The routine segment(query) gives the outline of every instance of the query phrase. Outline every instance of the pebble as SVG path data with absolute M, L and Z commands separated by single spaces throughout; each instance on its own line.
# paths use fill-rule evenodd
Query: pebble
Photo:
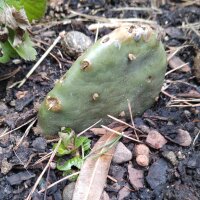
M 77 31 L 71 31 L 66 34 L 61 43 L 63 49 L 65 53 L 76 58 L 77 57 L 87 49 L 92 43 L 92 39 L 91 41 L 90 37 L 89 37 L 82 33 Z
M 1 173 L 3 174 L 7 174 L 12 168 L 12 164 L 10 164 L 7 160 L 7 158 L 4 158 L 1 163 Z
M 145 144 L 139 144 L 135 146 L 135 152 L 136 156 L 139 155 L 149 155 L 150 150 L 149 149 Z
M 155 149 L 159 149 L 163 147 L 167 142 L 167 141 L 159 132 L 155 130 L 151 130 L 148 134 L 148 135 L 146 139 L 146 143 L 150 146 Z
M 121 142 L 119 142 L 117 146 L 114 154 L 112 162 L 113 161 L 115 163 L 119 164 L 127 162 L 131 160 L 132 158 L 132 154 L 130 150 Z
M 32 143 L 32 145 L 35 151 L 36 150 L 38 152 L 44 152 L 47 146 L 46 140 L 44 138 L 40 137 L 36 138 Z
M 124 167 L 117 165 L 112 165 L 110 166 L 109 175 L 111 175 L 113 178 L 114 176 L 117 181 L 122 181 L 126 171 L 125 167 Z
M 10 176 L 7 177 L 7 181 L 8 181 L 10 185 L 18 185 L 22 183 L 23 181 L 28 180 L 36 176 L 34 175 L 36 174 L 34 174 L 30 172 L 26 171 L 24 172 L 20 172 L 16 174 L 14 174 Z
M 136 161 L 138 165 L 145 167 L 149 165 L 149 153 L 150 151 L 148 147 L 144 144 L 139 144 L 135 146 L 135 149 Z
M 170 161 L 171 164 L 175 166 L 178 164 L 178 161 L 174 152 L 172 151 L 166 151 L 162 153 L 163 157 L 167 159 L 169 161 Z
M 146 178 L 147 181 L 151 188 L 154 189 L 161 184 L 162 184 L 166 183 L 167 179 L 166 175 L 167 171 L 168 168 L 167 163 L 164 159 L 159 159 L 159 160 L 155 162 L 150 166 L 148 174 Z
M 120 200 L 124 200 L 127 196 L 128 197 L 130 193 L 130 189 L 127 188 L 129 188 L 128 184 L 127 186 L 125 186 L 122 188 L 120 190 L 118 194 L 118 198 L 116 199 Z
M 73 196 L 74 188 L 75 190 L 75 184 L 77 183 L 74 182 L 72 182 L 67 185 L 65 187 L 63 191 L 63 200 L 72 200 Z
M 2 102 L 0 102 L 0 116 L 3 116 L 7 114 L 8 108 L 6 104 Z
M 143 170 L 140 170 L 133 168 L 129 163 L 128 167 L 129 179 L 131 184 L 134 188 L 135 190 L 139 190 L 139 189 L 144 187 L 144 174 Z
M 187 163 L 187 167 L 190 168 L 194 169 L 195 168 L 200 168 L 200 153 L 195 153 L 197 154 L 193 154 L 189 159 Z
M 141 166 L 146 167 L 149 165 L 149 157 L 145 155 L 138 155 L 136 158 L 136 160 L 137 164 Z
M 186 146 L 184 147 L 190 146 L 190 145 L 192 141 L 192 139 L 189 132 L 181 129 L 178 129 L 178 131 L 177 135 L 175 139 L 175 142 L 179 144 L 181 146 Z
M 180 151 L 178 151 L 176 155 L 178 159 L 179 160 L 183 160 L 187 157 Z

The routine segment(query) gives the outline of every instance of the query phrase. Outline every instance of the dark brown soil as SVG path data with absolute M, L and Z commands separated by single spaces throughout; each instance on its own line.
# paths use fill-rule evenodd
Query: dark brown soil
M 135 118 L 134 121 L 137 127 L 143 124 L 160 132 L 167 138 L 173 139 L 176 135 L 176 131 L 180 128 L 189 132 L 194 142 L 188 147 L 183 147 L 169 140 L 167 144 L 160 150 L 151 150 L 151 160 L 150 167 L 154 162 L 165 159 L 166 164 L 166 173 L 159 175 L 164 176 L 161 184 L 153 189 L 145 179 L 144 188 L 130 193 L 125 199 L 142 200 L 173 200 L 200 200 L 200 136 L 197 137 L 200 130 L 200 107 L 196 106 L 182 107 L 180 102 L 180 107 L 167 107 L 171 99 L 168 94 L 160 93 L 160 97 L 153 107 L 145 112 L 142 116 Z M 196 54 L 200 49 L 200 34 L 192 29 L 185 29 L 179 28 L 184 24 L 191 23 L 196 23 L 200 21 L 200 5 L 191 1 L 186 1 L 187 5 L 179 1 L 166 1 L 163 5 L 160 0 L 157 6 L 161 11 L 143 11 L 127 10 L 114 12 L 110 10 L 119 7 L 146 7 L 151 8 L 150 1 L 94 0 L 83 1 L 71 0 L 69 7 L 74 10 L 83 13 L 94 16 L 94 11 L 96 11 L 95 15 L 110 18 L 141 18 L 155 20 L 165 30 L 166 34 L 163 40 L 167 50 L 171 47 L 178 47 L 184 45 L 189 45 L 178 52 L 176 56 L 180 58 L 183 62 L 189 62 L 189 69 L 185 71 L 181 70 L 177 70 L 165 77 L 172 82 L 165 91 L 169 94 L 177 97 L 193 91 L 200 93 L 200 86 L 196 80 L 193 71 L 193 61 Z M 20 89 L 16 86 L 10 87 L 16 82 L 22 80 L 33 66 L 36 62 L 27 62 L 22 60 L 17 64 L 11 61 L 8 64 L 0 66 L 0 135 L 6 130 L 12 130 L 22 125 L 37 116 L 37 108 L 48 92 L 53 88 L 55 81 L 69 69 L 76 57 L 65 56 L 60 43 L 59 42 L 51 52 L 57 59 L 49 55 L 47 57 Z M 46 161 L 33 165 L 38 159 L 52 150 L 52 142 L 48 142 L 35 132 L 36 122 L 33 126 L 28 134 L 18 148 L 15 148 L 17 144 L 27 129 L 30 123 L 18 129 L 0 139 L 0 199 L 5 200 L 17 200 L 25 199 L 28 195 L 32 187 L 45 166 Z M 58 5 L 54 8 L 49 6 L 45 18 L 32 26 L 32 34 L 34 40 L 37 45 L 36 49 L 38 53 L 37 60 L 43 55 L 44 51 L 50 46 L 61 31 L 67 31 L 74 30 L 82 32 L 94 40 L 96 32 L 88 30 L 87 26 L 95 22 L 95 20 L 81 20 L 85 17 L 76 16 L 71 18 L 71 22 L 67 24 L 63 23 L 64 19 L 71 15 L 66 5 L 67 1 L 64 1 L 64 4 Z M 129 182 L 126 164 L 121 165 L 111 164 L 110 174 L 114 177 L 121 175 L 121 181 L 114 183 L 108 179 L 106 190 L 111 200 L 118 199 L 118 194 L 120 189 Z M 68 181 L 64 181 L 47 191 L 47 199 L 53 199 L 58 200 L 62 198 L 62 190 Z M 172 151 L 181 156 L 178 160 L 178 165 L 174 166 L 167 160 L 163 156 L 163 152 Z M 51 170 L 47 182 L 52 183 L 62 178 L 62 173 L 57 170 Z M 36 192 L 45 187 L 47 174 L 44 175 L 36 191 L 34 199 L 44 199 L 43 195 Z M 112 30 L 106 27 L 99 30 L 99 38 Z M 134 144 L 126 139 L 124 143 L 132 152 Z M 145 172 L 145 178 L 150 168 L 142 168 Z M 135 168 L 140 168 L 133 159 L 133 164 Z M 3 164 L 8 172 L 2 171 Z M 168 65 L 168 71 L 172 69 Z M 16 73 L 11 73 L 17 69 Z

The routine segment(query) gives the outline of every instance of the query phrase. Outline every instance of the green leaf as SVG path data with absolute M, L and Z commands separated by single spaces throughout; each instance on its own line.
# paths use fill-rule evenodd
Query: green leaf
M 18 10 L 22 8 L 23 7 L 20 1 L 21 0 L 5 0 L 4 2 L 7 4 L 11 7 L 13 6 L 14 7 Z M 1 4 L 0 3 L 0 5 L 1 5 Z
M 74 157 L 66 161 L 63 165 L 59 163 L 61 162 L 59 160 L 57 164 L 57 169 L 61 171 L 63 171 L 72 170 L 70 169 L 74 166 L 78 168 L 79 170 L 83 164 L 83 159 L 82 159 L 78 156 L 76 157 Z
M 57 152 L 57 156 L 59 156 L 68 155 L 72 153 L 72 150 L 65 149 L 67 148 L 65 146 L 62 142 L 58 148 Z M 53 149 L 55 149 L 55 148 L 57 144 L 57 143 L 53 145 Z
M 35 49 L 33 47 L 33 43 L 30 38 L 27 32 L 26 32 L 23 37 L 23 41 L 19 46 L 15 47 L 12 46 L 13 42 L 10 38 L 8 41 L 13 48 L 17 53 L 19 56 L 26 60 L 35 60 L 36 58 L 37 53 Z
M 75 170 L 68 170 L 63 172 L 63 176 L 67 176 L 72 174 L 75 173 Z M 78 176 L 79 175 L 76 175 L 72 176 L 72 177 L 67 180 L 70 180 L 71 182 L 75 182 L 77 180 Z
M 6 42 L 0 42 L 0 49 L 2 50 L 2 54 L 3 54 L 0 58 L 0 63 L 4 63 L 8 62 L 11 58 L 14 58 L 18 56 L 18 55 L 14 49 L 7 40 Z
M 61 132 L 58 133 L 59 135 L 62 139 L 62 143 L 64 143 L 64 145 L 67 149 L 70 143 L 71 143 L 73 139 L 75 134 L 73 130 L 71 128 L 67 128 L 63 127 L 61 128 Z
M 88 139 L 86 137 L 82 136 L 78 137 L 75 137 L 74 143 L 76 148 L 78 148 L 84 144 L 84 142 Z
M 44 16 L 45 12 L 46 12 L 47 2 L 46 0 L 20 0 L 21 4 L 23 5 L 26 12 L 27 16 L 30 22 L 31 21 L 35 19 L 39 19 Z
M 91 146 L 91 140 L 87 138 L 86 139 L 83 144 L 84 145 L 82 145 L 85 152 L 89 150 L 90 150 Z

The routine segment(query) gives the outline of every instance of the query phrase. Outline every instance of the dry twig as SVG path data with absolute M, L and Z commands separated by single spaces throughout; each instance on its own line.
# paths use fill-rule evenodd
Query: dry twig
M 53 43 L 42 56 L 37 62 L 31 69 L 28 73 L 24 79 L 19 82 L 20 84 L 19 83 L 18 88 L 20 88 L 32 74 L 37 68 L 46 57 L 54 47 L 61 39 L 64 35 L 65 33 L 65 31 L 64 31 L 60 33 L 58 37 L 57 37 Z

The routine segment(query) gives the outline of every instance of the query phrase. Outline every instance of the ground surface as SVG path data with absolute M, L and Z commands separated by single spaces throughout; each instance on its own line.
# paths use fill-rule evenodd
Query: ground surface
M 139 117 L 134 120 L 136 126 L 143 124 L 160 132 L 167 138 L 175 138 L 178 129 L 182 129 L 189 132 L 193 142 L 187 147 L 183 147 L 169 140 L 167 144 L 160 150 L 155 150 L 151 149 L 150 166 L 155 162 L 161 162 L 160 169 L 164 166 L 166 173 L 160 175 L 162 178 L 161 184 L 153 188 L 145 178 L 144 183 L 144 188 L 136 191 L 129 185 L 130 190 L 128 195 L 125 199 L 158 199 L 195 200 L 200 199 L 200 137 L 197 137 L 200 129 L 200 107 L 189 104 L 178 102 L 176 107 L 170 107 L 172 96 L 186 99 L 188 94 L 192 91 L 194 93 L 189 96 L 193 99 L 200 99 L 200 87 L 193 72 L 194 66 L 194 58 L 200 49 L 200 35 L 198 31 L 199 26 L 194 24 L 200 21 L 200 6 L 192 1 L 185 1 L 188 3 L 179 3 L 168 1 L 164 4 L 160 3 L 155 5 L 157 9 L 138 11 L 133 10 L 111 11 L 111 9 L 119 7 L 139 7 L 152 8 L 153 5 L 145 1 L 107 1 L 101 0 L 95 1 L 89 0 L 79 4 L 72 0 L 69 6 L 73 10 L 93 16 L 95 15 L 107 18 L 138 18 L 149 19 L 155 21 L 163 28 L 166 33 L 164 40 L 167 51 L 172 50 L 184 45 L 189 45 L 179 50 L 176 56 L 186 63 L 188 62 L 189 68 L 177 70 L 166 76 L 165 86 L 168 86 L 153 107 L 145 112 L 143 116 Z M 35 122 L 28 134 L 23 140 L 17 148 L 16 146 L 26 131 L 29 125 L 36 118 L 38 104 L 43 100 L 48 91 L 52 89 L 55 81 L 68 69 L 76 58 L 71 56 L 65 56 L 60 44 L 59 42 L 51 53 L 56 57 L 49 55 L 20 89 L 15 86 L 9 87 L 24 77 L 35 63 L 21 61 L 18 63 L 11 62 L 0 67 L 0 134 L 3 135 L 6 131 L 15 129 L 28 122 L 27 124 L 22 127 L 3 137 L 0 136 L 0 199 L 4 200 L 17 199 L 25 199 L 46 164 L 46 161 L 34 164 L 39 159 L 51 151 L 53 142 L 45 140 L 37 134 L 34 128 L 36 124 Z M 61 31 L 75 30 L 84 33 L 94 41 L 96 31 L 89 31 L 88 26 L 96 22 L 96 20 L 70 13 L 67 7 L 62 4 L 54 8 L 49 6 L 45 19 L 38 23 L 32 26 L 33 39 L 37 46 L 38 55 L 37 60 L 41 57 L 45 50 L 50 46 Z M 118 199 L 120 188 L 130 183 L 128 176 L 127 167 L 128 163 L 118 165 L 112 163 L 109 174 L 114 178 L 121 180 L 116 183 L 108 180 L 105 190 L 111 199 Z M 63 187 L 68 183 L 65 181 L 60 184 L 50 189 L 47 193 L 47 199 L 61 199 Z M 163 158 L 163 152 L 173 151 L 177 157 L 178 164 L 172 165 L 167 159 Z M 56 170 L 50 170 L 48 181 L 51 184 L 62 177 L 62 173 Z M 150 168 L 142 168 L 137 165 L 133 158 L 133 166 L 138 169 L 143 169 L 146 178 Z M 106 27 L 99 30 L 99 38 L 112 30 Z M 128 148 L 133 151 L 134 144 L 129 141 L 123 141 Z M 39 185 L 38 190 L 44 188 L 46 176 L 46 173 Z M 42 195 L 36 194 L 34 199 L 43 199 Z M 185 24 L 187 28 L 180 28 Z M 168 65 L 168 71 L 172 69 Z M 68 17 L 71 20 L 64 20 Z M 17 69 L 16 73 L 11 73 Z

